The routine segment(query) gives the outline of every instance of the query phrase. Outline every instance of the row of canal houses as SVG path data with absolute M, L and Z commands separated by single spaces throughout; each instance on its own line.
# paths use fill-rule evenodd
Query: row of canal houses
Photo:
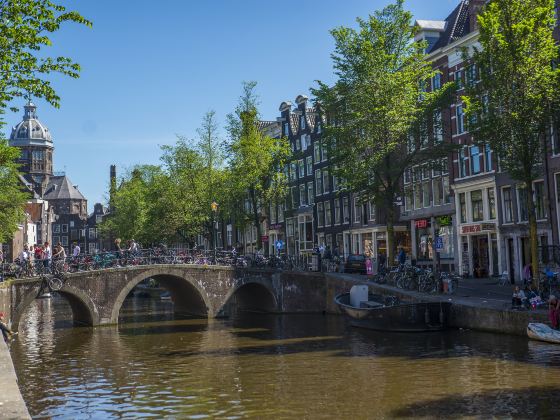
M 526 189 L 501 170 L 491 148 L 473 144 L 472 137 L 466 130 L 464 110 L 460 99 L 464 85 L 476 82 L 477 70 L 471 63 L 463 61 L 462 50 L 477 45 L 476 15 L 486 0 L 462 0 L 444 21 L 416 20 L 418 30 L 416 38 L 428 41 L 428 58 L 440 73 L 432 79 L 430 89 L 437 89 L 447 81 L 455 81 L 459 87 L 455 103 L 441 112 L 442 128 L 439 134 L 443 140 L 460 146 L 457 152 L 451 153 L 442 165 L 411 167 L 403 178 L 404 195 L 400 203 L 400 220 L 396 227 L 396 241 L 419 266 L 433 266 L 438 262 L 443 269 L 474 277 L 486 277 L 507 272 L 511 278 L 520 279 L 525 265 L 529 260 L 528 218 L 525 200 Z M 290 163 L 285 170 L 290 183 L 287 202 L 272 206 L 263 213 L 264 240 L 270 254 L 277 252 L 280 240 L 282 254 L 299 255 L 312 252 L 318 245 L 338 251 L 340 255 L 361 254 L 376 256 L 386 252 L 386 228 L 384 211 L 369 203 L 361 203 L 349 192 L 339 190 L 338 182 L 329 172 L 329 157 L 322 143 L 322 120 L 305 95 L 299 95 L 293 104 L 287 101 L 281 103 L 276 121 L 261 121 L 261 129 L 271 136 L 287 136 L 293 153 Z M 559 244 L 560 216 L 560 140 L 555 130 L 551 130 L 547 143 L 548 151 L 542 167 L 542 179 L 536 181 L 534 187 L 537 210 L 539 246 L 548 252 L 554 244 Z M 244 245 L 245 252 L 256 252 L 256 229 L 249 228 L 236 238 Z M 228 246 L 232 241 L 232 228 L 228 225 Z M 435 249 L 437 236 L 439 253 Z

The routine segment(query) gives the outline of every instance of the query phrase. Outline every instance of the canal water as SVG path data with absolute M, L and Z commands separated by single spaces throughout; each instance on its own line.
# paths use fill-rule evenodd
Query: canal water
M 441 417 L 445 418 L 502 416 L 524 418 L 560 417 L 560 347 L 529 341 L 524 338 L 460 331 L 424 334 L 381 333 L 349 328 L 342 317 L 314 315 L 272 315 L 248 314 L 228 320 L 175 319 L 170 303 L 147 299 L 128 299 L 121 311 L 121 323 L 118 327 L 72 328 L 70 308 L 61 300 L 54 298 L 35 302 L 22 320 L 19 337 L 11 344 L 11 351 L 23 395 L 32 416 L 39 418 L 97 419 L 120 418 L 249 418 L 300 419 L 332 418 L 341 419 Z

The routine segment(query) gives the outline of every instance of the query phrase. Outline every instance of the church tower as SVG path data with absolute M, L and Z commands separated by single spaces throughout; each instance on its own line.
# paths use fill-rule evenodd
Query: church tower
M 43 195 L 49 182 L 50 178 L 53 174 L 53 155 L 54 147 L 49 129 L 38 120 L 36 112 L 37 107 L 30 101 L 24 107 L 24 116 L 22 121 L 12 129 L 9 141 L 10 146 L 18 147 L 21 151 L 21 155 L 18 162 L 21 165 L 20 170 L 31 184 L 39 196 Z

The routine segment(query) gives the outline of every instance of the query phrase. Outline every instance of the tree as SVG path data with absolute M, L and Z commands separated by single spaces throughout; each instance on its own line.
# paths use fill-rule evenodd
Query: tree
M 327 121 L 323 131 L 332 165 L 331 169 L 345 188 L 355 193 L 361 201 L 372 201 L 386 212 L 388 261 L 393 261 L 395 244 L 394 225 L 399 214 L 395 203 L 402 194 L 402 180 L 404 172 L 412 166 L 428 162 L 435 162 L 449 153 L 451 147 L 449 143 L 440 141 L 442 132 L 441 109 L 450 99 L 454 85 L 447 84 L 432 92 L 425 91 L 430 81 L 437 73 L 426 59 L 424 42 L 413 42 L 414 30 L 411 14 L 403 9 L 403 0 L 398 0 L 394 3 L 364 19 L 357 18 L 358 29 L 340 27 L 331 31 L 335 41 L 335 50 L 332 56 L 335 73 L 338 79 L 332 87 L 318 81 L 318 88 L 313 89 L 319 109 Z
M 289 144 L 285 138 L 275 139 L 262 132 L 259 128 L 257 101 L 254 91 L 256 82 L 244 82 L 243 87 L 243 94 L 234 113 L 228 116 L 228 129 L 230 136 L 230 176 L 232 200 L 238 203 L 243 202 L 243 198 L 247 197 L 249 206 L 236 206 L 243 220 L 250 221 L 257 231 L 257 248 L 262 249 L 262 229 L 261 224 L 265 217 L 264 207 L 272 201 L 282 199 L 286 193 L 286 181 L 282 170 L 289 155 Z
M 50 35 L 59 30 L 64 23 L 73 22 L 91 26 L 91 22 L 87 20 L 75 11 L 67 11 L 66 8 L 50 0 L 0 0 L 0 127 L 4 123 L 2 115 L 11 100 L 28 95 L 43 98 L 54 106 L 58 108 L 60 100 L 49 80 L 45 77 L 51 73 L 58 73 L 75 78 L 79 76 L 80 66 L 67 57 L 49 57 L 44 54 L 44 47 L 52 45 Z
M 467 94 L 462 98 L 465 103 L 469 129 L 476 143 L 489 145 L 498 157 L 501 168 L 509 173 L 512 178 L 523 183 L 526 190 L 526 194 L 533 273 L 539 273 L 535 191 L 533 187 L 533 182 L 543 174 L 542 162 L 546 157 L 546 143 L 551 124 L 558 116 L 559 69 L 553 64 L 558 63 L 558 48 L 552 34 L 556 23 L 554 0 L 494 0 L 485 6 L 478 18 L 480 47 L 473 49 L 471 57 L 473 63 L 479 70 L 479 80 L 467 87 Z M 469 58 L 469 51 L 464 51 L 465 59 Z M 536 274 L 534 280 L 536 286 L 539 278 Z
M 9 147 L 6 140 L 0 140 L 0 184 L 2 187 L 0 189 L 0 243 L 12 238 L 13 234 L 17 229 L 17 225 L 24 220 L 24 214 L 23 210 L 27 196 L 22 190 L 23 186 L 20 180 L 17 168 L 15 161 L 19 155 L 19 149 Z

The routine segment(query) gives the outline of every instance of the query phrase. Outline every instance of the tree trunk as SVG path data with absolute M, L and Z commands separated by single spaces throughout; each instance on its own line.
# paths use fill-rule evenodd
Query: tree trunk
M 253 221 L 255 225 L 257 232 L 257 250 L 261 250 L 262 246 L 262 239 L 261 235 L 262 235 L 259 215 L 258 212 L 258 200 L 256 199 L 256 195 L 254 189 L 251 189 L 250 192 L 252 209 L 253 211 Z
M 387 237 L 386 241 L 387 251 L 387 267 L 391 267 L 394 263 L 395 254 L 394 251 L 395 238 L 394 223 L 394 210 L 393 206 L 389 206 L 387 210 Z
M 527 204 L 529 223 L 529 233 L 531 257 L 531 263 L 533 275 L 533 286 L 537 291 L 539 284 L 539 275 L 540 271 L 538 253 L 537 225 L 535 203 L 533 197 L 534 194 L 532 181 L 526 181 L 527 189 Z

